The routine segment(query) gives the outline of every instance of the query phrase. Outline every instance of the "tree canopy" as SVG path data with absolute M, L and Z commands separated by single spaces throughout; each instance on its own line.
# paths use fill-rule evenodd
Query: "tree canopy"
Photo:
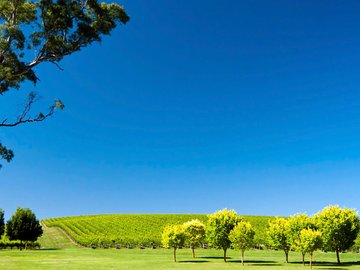
M 269 226 L 267 231 L 269 244 L 275 248 L 277 248 L 282 249 L 285 253 L 286 261 L 288 264 L 288 255 L 291 247 L 290 243 L 289 232 L 289 220 L 284 218 L 277 218 L 269 222 Z
M 231 247 L 231 242 L 229 238 L 230 231 L 236 226 L 238 222 L 242 221 L 242 218 L 233 210 L 223 209 L 212 214 L 208 215 L 208 220 L 206 234 L 210 246 L 221 249 L 223 249 L 224 253 L 224 260 L 226 263 L 226 253 L 227 249 Z
M 42 235 L 43 231 L 40 224 L 39 220 L 37 220 L 35 215 L 30 209 L 26 208 L 18 208 L 14 214 L 11 219 L 7 221 L 6 228 L 6 234 L 9 240 L 19 240 L 25 242 L 25 250 L 27 242 L 31 241 L 31 242 L 35 241 Z
M 241 221 L 234 228 L 230 233 L 229 238 L 231 240 L 232 244 L 233 247 L 240 250 L 241 252 L 241 261 L 244 266 L 244 254 L 245 250 L 251 248 L 253 245 L 254 241 L 255 231 L 252 227 L 252 226 L 249 222 Z
M 309 217 L 305 214 L 297 214 L 293 216 L 291 216 L 288 220 L 288 230 L 289 236 L 288 234 L 289 242 L 290 244 L 292 249 L 299 251 L 302 255 L 302 261 L 304 265 L 305 263 L 305 255 L 307 251 L 304 251 L 303 246 L 301 235 L 302 230 L 306 229 L 310 229 L 315 227 L 313 219 Z
M 309 253 L 310 255 L 310 267 L 312 270 L 312 266 L 313 252 L 318 249 L 321 248 L 322 244 L 322 239 L 321 232 L 317 230 L 309 229 L 302 229 L 300 233 L 299 238 L 295 241 L 297 241 L 297 250 L 301 252 L 303 254 Z
M 360 222 L 358 214 L 354 210 L 346 208 L 341 208 L 337 206 L 331 206 L 325 207 L 322 211 L 318 213 L 314 216 L 316 224 L 322 234 L 324 244 L 324 248 L 329 251 L 335 251 L 337 256 L 338 263 L 340 263 L 339 253 L 348 249 L 354 244 L 360 229 Z
M 41 0 L 37 1 L 27 0 L 0 0 L 0 96 L 12 89 L 19 89 L 24 82 L 37 83 L 39 79 L 34 68 L 43 63 L 50 62 L 60 68 L 58 64 L 63 58 L 97 41 L 101 41 L 103 35 L 109 35 L 118 24 L 124 24 L 128 22 L 129 18 L 123 7 L 115 3 L 108 4 L 104 3 L 99 3 L 95 0 Z M 0 127 L 13 127 L 21 124 L 41 121 L 53 115 L 56 110 L 64 108 L 64 104 L 59 100 L 55 100 L 46 112 L 40 112 L 33 117 L 29 116 L 33 104 L 37 99 L 37 94 L 31 91 L 22 112 L 10 122 L 7 116 L 0 116 Z M 14 156 L 13 152 L 0 143 L 0 158 L 9 162 Z
M 200 220 L 196 219 L 192 220 L 184 223 L 183 226 L 186 238 L 186 243 L 189 245 L 192 250 L 192 255 L 194 259 L 195 257 L 195 248 L 201 245 L 205 237 L 205 226 Z
M 181 225 L 167 225 L 164 229 L 162 236 L 162 243 L 165 248 L 173 248 L 174 252 L 173 253 L 174 258 L 174 262 L 176 262 L 176 250 L 179 248 L 183 247 L 185 242 L 185 237 L 184 227 Z

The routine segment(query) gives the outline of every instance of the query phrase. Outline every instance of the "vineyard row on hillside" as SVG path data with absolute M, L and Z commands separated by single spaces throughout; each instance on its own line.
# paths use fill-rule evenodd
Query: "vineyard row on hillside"
M 46 226 L 53 227 L 53 226 L 62 228 L 68 235 L 81 245 L 87 247 L 111 247 L 118 248 L 125 247 L 129 248 L 134 247 L 149 247 L 153 248 L 161 246 L 161 234 L 164 228 L 168 224 L 180 224 L 193 219 L 198 219 L 206 224 L 207 216 L 202 214 L 141 214 L 112 214 L 110 215 L 98 215 L 88 216 L 68 217 L 47 219 L 43 221 Z M 244 219 L 250 222 L 254 227 L 256 232 L 255 241 L 256 245 L 261 245 L 265 244 L 265 233 L 268 222 L 272 217 L 256 216 L 244 216 Z

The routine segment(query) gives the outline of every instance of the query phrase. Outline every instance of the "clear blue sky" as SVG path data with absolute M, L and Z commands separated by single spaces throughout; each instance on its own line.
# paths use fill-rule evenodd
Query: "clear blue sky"
M 266 215 L 288 215 L 305 211 L 311 214 L 330 204 L 360 208 L 360 1 L 211 1 L 128 0 L 122 2 L 131 17 L 129 24 L 116 29 L 110 37 L 65 59 L 61 64 L 64 72 L 49 64 L 38 68 L 39 83 L 36 88 L 43 98 L 36 108 L 46 108 L 54 98 L 60 98 L 67 108 L 43 123 L 0 130 L 1 142 L 15 151 L 15 159 L 0 170 L 1 197 L 0 204 L 9 218 L 17 206 L 28 207 L 34 210 L 40 218 L 101 213 L 209 213 L 225 207 L 234 209 L 241 214 Z M 21 109 L 21 103 L 33 86 L 26 85 L 19 91 L 10 91 L 0 98 L 0 117 L 8 117 Z

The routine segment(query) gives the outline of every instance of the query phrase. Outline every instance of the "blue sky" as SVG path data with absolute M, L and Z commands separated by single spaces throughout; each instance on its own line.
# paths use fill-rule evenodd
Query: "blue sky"
M 133 0 L 120 2 L 132 18 L 128 25 L 119 27 L 101 43 L 84 49 L 61 62 L 62 72 L 49 63 L 36 69 L 41 80 L 36 87 L 26 85 L 19 91 L 10 91 L 0 98 L 0 117 L 7 118 L 19 111 L 28 91 L 37 90 L 42 97 L 34 112 L 48 106 L 54 98 L 60 98 L 67 108 L 43 123 L 0 130 L 1 142 L 15 151 L 15 159 L 0 170 L 1 190 L 0 205 L 9 217 L 18 206 L 32 208 L 40 218 L 101 213 L 210 213 L 225 207 L 234 209 L 241 214 L 266 215 L 289 215 L 299 212 L 313 213 L 332 203 L 359 209 L 360 171 L 360 22 L 359 17 L 360 1 L 204 1 Z

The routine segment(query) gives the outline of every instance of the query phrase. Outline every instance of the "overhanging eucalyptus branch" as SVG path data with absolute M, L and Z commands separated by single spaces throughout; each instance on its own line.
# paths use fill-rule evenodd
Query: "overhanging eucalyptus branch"
M 14 127 L 21 124 L 27 123 L 40 122 L 51 116 L 59 109 L 61 110 L 64 109 L 64 104 L 59 100 L 55 100 L 53 105 L 49 107 L 48 111 L 45 113 L 40 112 L 36 116 L 32 117 L 33 116 L 29 115 L 31 109 L 33 105 L 38 99 L 36 92 L 30 92 L 28 99 L 21 114 L 19 115 L 17 119 L 11 122 L 8 122 L 8 119 L 3 119 L 0 123 L 0 127 Z
M 122 6 L 115 3 L 108 4 L 104 3 L 99 3 L 95 0 L 0 0 L 0 96 L 12 89 L 19 89 L 24 82 L 37 83 L 38 79 L 35 69 L 38 65 L 46 62 L 54 64 L 61 69 L 59 62 L 65 57 L 97 41 L 101 41 L 103 35 L 109 35 L 118 24 L 125 24 L 129 21 L 129 17 Z M 32 106 L 37 100 L 37 94 L 31 92 L 21 114 L 13 120 L 9 120 L 6 116 L 0 119 L 0 127 L 13 127 L 27 123 L 41 122 L 50 117 L 58 110 L 64 108 L 64 104 L 59 100 L 55 100 L 53 105 L 44 113 L 39 113 L 35 116 L 31 115 Z M 10 162 L 14 155 L 12 151 L 0 144 L 0 158 Z

